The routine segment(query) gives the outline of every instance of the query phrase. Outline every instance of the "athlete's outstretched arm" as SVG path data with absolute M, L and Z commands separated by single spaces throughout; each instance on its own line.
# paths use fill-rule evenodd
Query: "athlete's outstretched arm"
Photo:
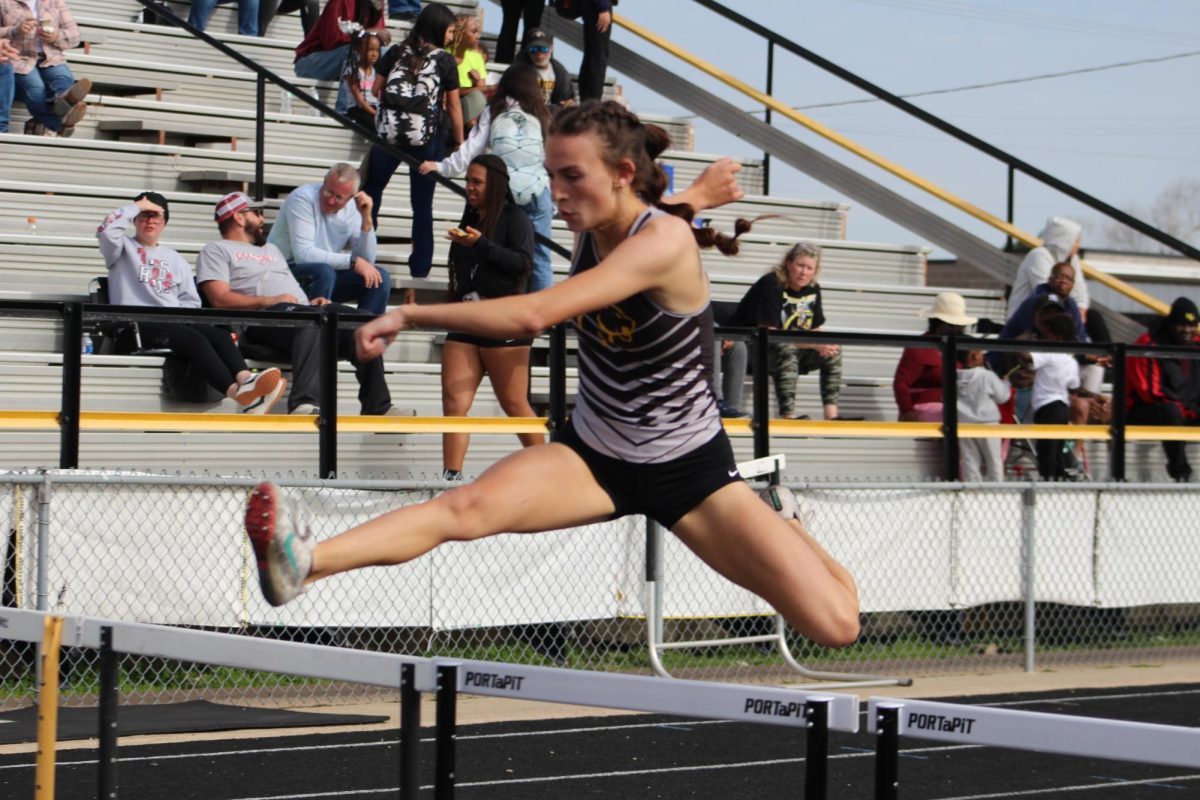
M 356 333 L 358 356 L 365 360 L 380 356 L 398 333 L 404 330 L 425 327 L 458 331 L 472 335 L 503 339 L 535 336 L 550 326 L 584 313 L 606 307 L 641 292 L 665 287 L 684 264 L 690 267 L 696 248 L 690 226 L 681 220 L 666 215 L 651 221 L 640 231 L 620 244 L 595 267 L 539 292 L 474 302 L 425 305 L 402 305 L 360 327 Z

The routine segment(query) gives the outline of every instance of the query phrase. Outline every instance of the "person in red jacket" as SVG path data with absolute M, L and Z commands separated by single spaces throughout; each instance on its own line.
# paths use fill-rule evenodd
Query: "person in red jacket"
M 1133 425 L 1153 425 L 1176 426 L 1200 424 L 1200 361 L 1184 358 L 1151 358 L 1130 356 L 1126 362 L 1126 395 L 1127 423 Z M 1169 315 L 1135 341 L 1135 345 L 1195 346 L 1199 343 L 1198 328 L 1200 317 L 1196 304 L 1186 297 L 1179 297 L 1172 305 Z M 1183 441 L 1163 441 L 1168 473 L 1173 480 L 1187 483 L 1192 473 Z
M 940 350 L 935 348 L 905 348 L 894 375 L 893 390 L 901 421 L 941 422 L 942 418 L 942 358 Z M 917 315 L 929 319 L 926 336 L 939 336 L 950 333 L 962 333 L 965 327 L 976 322 L 976 318 L 966 314 L 966 303 L 961 295 L 951 292 L 942 292 L 937 295 L 931 308 L 921 310 Z

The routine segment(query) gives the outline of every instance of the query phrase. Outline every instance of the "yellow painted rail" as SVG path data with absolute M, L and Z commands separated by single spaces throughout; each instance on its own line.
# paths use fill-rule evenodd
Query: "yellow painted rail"
M 193 413 L 86 411 L 80 413 L 80 430 L 95 431 L 254 433 L 318 433 L 318 416 Z M 336 418 L 339 433 L 439 434 L 449 433 L 489 434 L 548 433 L 548 418 L 472 417 L 392 417 L 347 415 Z M 778 418 L 770 421 L 771 437 L 878 438 L 942 438 L 942 423 L 879 421 L 795 420 Z M 1110 428 L 1098 425 L 995 425 L 962 423 L 957 430 L 960 438 L 999 438 L 1111 440 Z M 58 411 L 0 411 L 0 430 L 58 430 Z M 1200 441 L 1200 427 L 1126 426 L 1126 441 Z M 724 429 L 732 436 L 753 435 L 751 419 L 723 419 Z
M 816 134 L 996 229 L 1031 248 L 1042 245 L 1041 240 L 1035 236 L 914 173 L 910 170 L 871 150 L 755 88 L 622 15 L 613 13 L 613 21 L 648 42 L 671 54 Z M 1084 263 L 1082 267 L 1085 276 L 1099 281 L 1111 289 L 1163 315 L 1169 312 L 1168 305 L 1115 277 L 1102 272 Z

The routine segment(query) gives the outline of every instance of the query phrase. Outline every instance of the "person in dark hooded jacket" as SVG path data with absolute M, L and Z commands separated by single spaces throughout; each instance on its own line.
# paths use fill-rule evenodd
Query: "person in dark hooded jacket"
M 1186 358 L 1152 358 L 1131 356 L 1127 359 L 1126 392 L 1127 423 L 1133 425 L 1158 425 L 1169 426 L 1200 425 L 1200 361 Z M 1200 312 L 1193 301 L 1181 296 L 1172 304 L 1170 313 L 1152 329 L 1137 339 L 1134 345 L 1196 346 L 1199 342 Z M 1163 441 L 1169 477 L 1177 481 L 1186 482 L 1192 473 L 1183 441 Z

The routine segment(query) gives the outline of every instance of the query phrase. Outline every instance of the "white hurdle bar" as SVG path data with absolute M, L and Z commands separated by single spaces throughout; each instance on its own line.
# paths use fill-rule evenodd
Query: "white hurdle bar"
M 1200 769 L 1200 728 L 1167 725 L 926 701 L 871 697 L 868 702 L 867 731 L 877 736 L 876 799 L 885 800 L 898 796 L 899 777 L 896 772 L 898 739 L 905 736 L 937 741 Z

